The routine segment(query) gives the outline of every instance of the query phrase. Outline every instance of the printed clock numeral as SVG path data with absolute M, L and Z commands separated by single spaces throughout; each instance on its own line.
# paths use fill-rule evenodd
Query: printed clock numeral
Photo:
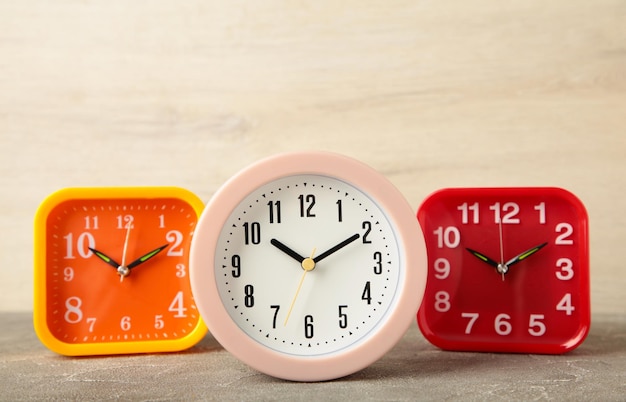
M 447 258 L 440 257 L 435 260 L 433 265 L 435 273 L 434 276 L 438 279 L 443 280 L 449 277 L 451 270 L 450 262 Z
M 64 315 L 65 321 L 71 324 L 75 324 L 81 322 L 83 318 L 83 312 L 81 309 L 82 301 L 79 297 L 73 296 L 68 298 L 65 302 L 66 311 Z
M 269 222 L 270 224 L 277 223 L 281 223 L 281 201 L 269 201 L 267 204 L 269 208 Z
M 555 231 L 560 234 L 556 237 L 555 244 L 558 245 L 573 245 L 574 243 L 570 237 L 573 233 L 573 228 L 571 224 L 567 223 L 559 223 L 556 227 Z
M 248 245 L 250 244 L 257 245 L 261 243 L 261 226 L 259 222 L 246 222 L 243 224 L 244 232 L 245 244 Z
M 496 224 L 502 223 L 503 224 L 519 224 L 521 219 L 517 216 L 520 212 L 520 208 L 518 204 L 513 202 L 507 202 L 503 204 L 497 202 L 489 207 L 490 210 L 494 211 L 494 220 Z
M 444 246 L 448 248 L 455 248 L 459 246 L 461 241 L 461 236 L 460 232 L 458 228 L 453 226 L 447 227 L 439 227 L 433 232 L 436 236 L 437 240 L 437 248 L 444 248 Z
M 476 202 L 470 204 L 466 202 L 457 207 L 458 210 L 462 212 L 462 224 L 466 224 L 470 223 L 470 215 L 471 217 L 471 223 L 476 224 L 480 223 L 479 204 L 480 203 Z
M 304 195 L 300 194 L 298 198 L 300 202 L 300 217 L 305 217 L 309 218 L 314 217 L 317 215 L 313 212 L 313 208 L 316 202 L 316 198 L 314 194 L 310 194 Z
M 93 253 L 88 248 L 95 248 L 95 239 L 93 235 L 89 232 L 84 232 L 77 236 L 76 243 L 74 243 L 74 233 L 69 233 L 63 237 L 66 242 L 66 252 L 64 258 L 67 259 L 76 259 L 75 250 L 79 256 L 84 259 L 91 257 Z

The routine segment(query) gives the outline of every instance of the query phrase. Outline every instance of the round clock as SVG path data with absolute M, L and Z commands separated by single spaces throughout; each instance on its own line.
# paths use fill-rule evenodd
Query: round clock
M 425 337 L 436 346 L 450 350 L 559 354 L 574 349 L 585 339 L 590 327 L 590 302 L 588 228 L 587 213 L 581 201 L 568 191 L 557 188 L 460 188 L 440 190 L 427 198 L 418 210 L 418 218 L 424 231 L 428 253 L 428 281 L 423 302 L 418 314 L 418 323 Z
M 283 154 L 260 161 L 236 175 L 217 192 L 201 216 L 192 246 L 190 263 L 192 287 L 199 309 L 217 340 L 236 357 L 259 371 L 280 378 L 301 381 L 317 381 L 342 377 L 364 368 L 379 358 L 399 340 L 413 320 L 422 297 L 426 276 L 426 256 L 423 236 L 409 205 L 396 188 L 379 173 L 359 162 L 336 154 L 312 152 Z
M 183 189 L 166 187 L 141 188 L 68 188 L 52 194 L 41 205 L 35 217 L 34 327 L 41 341 L 52 350 L 64 355 L 88 355 L 177 351 L 192 346 L 204 336 L 206 328 L 195 306 L 188 275 L 189 250 L 193 233 L 203 204 L 196 196 Z

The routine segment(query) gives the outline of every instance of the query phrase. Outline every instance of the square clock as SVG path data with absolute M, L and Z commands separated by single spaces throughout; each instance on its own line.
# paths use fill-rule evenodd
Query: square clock
M 131 187 L 125 188 L 69 188 L 52 193 L 40 206 L 35 217 L 34 262 L 34 325 L 38 338 L 50 349 L 63 355 L 96 355 L 178 351 L 192 346 L 202 338 L 207 330 L 196 308 L 188 273 L 191 241 L 203 204 L 195 195 L 183 189 L 171 187 Z
M 559 354 L 572 350 L 583 342 L 590 328 L 590 303 L 588 217 L 582 202 L 570 192 L 559 188 L 461 188 L 440 190 L 427 198 L 419 208 L 417 216 L 424 232 L 428 254 L 428 278 L 425 294 L 417 319 L 422 333 L 433 344 L 445 350 Z

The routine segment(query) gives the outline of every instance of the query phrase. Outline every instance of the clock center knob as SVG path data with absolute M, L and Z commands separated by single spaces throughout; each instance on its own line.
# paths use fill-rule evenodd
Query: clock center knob
M 122 279 L 130 274 L 130 270 L 128 267 L 124 266 L 119 266 L 117 270 L 117 271 L 120 276 L 120 282 Z
M 302 262 L 301 264 L 302 268 L 306 271 L 310 271 L 314 269 L 315 267 L 315 261 L 311 258 L 305 258 Z

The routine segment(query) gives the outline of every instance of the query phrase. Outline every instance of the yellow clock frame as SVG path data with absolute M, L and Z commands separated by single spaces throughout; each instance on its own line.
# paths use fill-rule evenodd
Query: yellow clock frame
M 196 308 L 189 282 L 188 267 L 189 251 L 196 223 L 204 207 L 203 202 L 194 194 L 179 187 L 102 187 L 98 188 L 66 188 L 52 194 L 43 201 L 36 213 L 34 224 L 34 328 L 41 342 L 50 349 L 62 355 L 104 355 L 179 351 L 191 347 L 201 340 L 207 332 L 207 328 Z M 87 331 L 93 331 L 95 320 L 102 329 L 115 310 L 131 309 L 135 314 L 115 318 L 121 325 L 123 335 L 100 335 L 87 338 Z M 109 300 L 112 307 L 96 306 L 94 310 L 100 309 L 102 317 L 89 318 L 91 328 L 86 330 L 87 313 L 76 307 L 88 309 L 87 302 L 90 298 L 111 299 L 116 291 L 120 300 Z M 168 293 L 175 296 L 165 308 L 165 314 L 149 314 L 152 299 L 165 298 L 158 293 Z M 89 232 L 87 241 L 78 242 L 75 237 L 70 240 L 61 238 L 77 221 L 82 222 L 81 234 Z M 58 333 L 72 331 L 82 324 L 80 336 L 61 337 Z M 151 326 L 160 330 L 137 332 L 133 329 Z M 159 219 L 161 223 L 153 227 L 141 226 Z M 166 219 L 177 228 L 167 232 Z M 62 296 L 55 296 L 51 290 L 60 288 Z M 57 263 L 52 263 L 51 253 L 56 253 Z M 73 292 L 84 295 L 79 297 L 67 297 Z M 115 272 L 116 261 L 123 261 Z M 90 215 L 85 215 L 84 209 L 89 208 Z M 76 269 L 65 266 L 76 263 Z M 68 276 L 74 283 L 68 286 Z M 64 215 L 60 216 L 60 209 L 65 209 Z M 94 285 L 94 290 L 84 290 Z M 139 267 L 128 269 L 131 264 Z M 100 215 L 99 222 L 93 218 Z M 135 259 L 130 265 L 127 260 Z

